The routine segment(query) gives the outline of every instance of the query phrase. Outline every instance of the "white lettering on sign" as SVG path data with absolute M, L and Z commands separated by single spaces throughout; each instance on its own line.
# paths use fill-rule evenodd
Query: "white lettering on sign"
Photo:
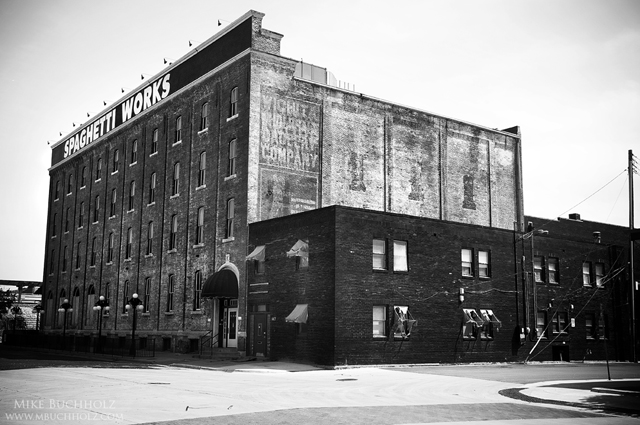
M 144 89 L 122 103 L 122 121 L 123 123 L 127 121 L 166 97 L 169 93 L 170 89 L 170 74 L 166 74 L 163 78 L 159 79 Z M 160 91 L 160 86 L 163 89 Z
M 68 157 L 91 143 L 115 127 L 116 111 L 115 109 L 110 111 L 84 128 L 66 141 L 64 145 L 64 158 Z

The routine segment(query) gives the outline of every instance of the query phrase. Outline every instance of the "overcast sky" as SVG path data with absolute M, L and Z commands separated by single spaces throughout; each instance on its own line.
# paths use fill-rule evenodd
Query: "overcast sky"
M 225 26 L 251 9 L 266 13 L 262 27 L 283 34 L 281 55 L 328 68 L 339 80 L 355 84 L 355 90 L 381 99 L 492 128 L 522 127 L 525 214 L 551 219 L 577 211 L 583 219 L 628 226 L 628 181 L 626 171 L 629 148 L 640 158 L 640 1 L 548 0 L 337 1 L 307 2 L 294 1 L 132 0 L 87 1 L 83 0 L 0 0 L 0 128 L 5 129 L 0 157 L 0 279 L 42 280 L 51 150 L 46 141 L 54 143 L 73 130 L 73 123 L 80 123 L 104 108 L 102 101 L 118 101 L 122 87 L 132 89 L 141 84 L 140 74 L 154 75 L 164 69 L 163 58 L 177 59 L 189 51 L 188 40 L 203 41 L 219 31 L 218 18 Z M 640 180 L 636 175 L 635 196 L 640 197 Z

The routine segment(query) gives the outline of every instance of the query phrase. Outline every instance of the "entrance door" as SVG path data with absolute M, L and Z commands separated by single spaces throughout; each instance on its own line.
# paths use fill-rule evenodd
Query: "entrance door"
M 229 307 L 225 309 L 225 333 L 224 335 L 225 347 L 237 347 L 237 317 L 238 307 Z
M 267 314 L 254 314 L 254 325 L 252 335 L 252 351 L 251 355 L 264 357 L 267 353 L 266 343 L 267 339 Z

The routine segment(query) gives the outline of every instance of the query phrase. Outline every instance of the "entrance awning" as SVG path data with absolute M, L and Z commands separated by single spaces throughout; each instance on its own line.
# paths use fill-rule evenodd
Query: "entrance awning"
M 260 245 L 255 248 L 246 258 L 246 260 L 250 260 L 263 261 L 265 260 L 265 245 Z
M 308 304 L 298 304 L 294 309 L 285 319 L 286 322 L 302 323 L 306 323 L 308 319 Z
M 201 294 L 201 298 L 238 298 L 238 287 L 239 275 L 237 267 L 231 263 L 226 263 L 221 266 L 219 270 L 207 279 L 202 289 Z

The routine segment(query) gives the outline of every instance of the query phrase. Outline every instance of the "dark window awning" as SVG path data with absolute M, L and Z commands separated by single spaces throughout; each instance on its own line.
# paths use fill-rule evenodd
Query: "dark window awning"
M 298 304 L 294 309 L 285 319 L 286 322 L 302 323 L 306 323 L 308 319 L 308 304 Z
M 201 294 L 201 298 L 238 298 L 238 286 L 239 274 L 236 266 L 231 263 L 226 263 L 221 266 L 219 270 L 207 279 L 202 289 Z

